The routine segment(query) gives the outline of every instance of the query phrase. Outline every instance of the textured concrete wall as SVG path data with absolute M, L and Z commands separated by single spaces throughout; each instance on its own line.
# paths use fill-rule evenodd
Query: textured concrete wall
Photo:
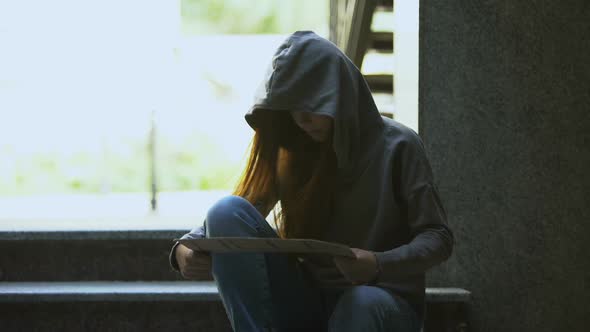
M 425 141 L 457 241 L 455 254 L 446 264 L 433 270 L 429 277 L 430 286 L 448 285 L 464 287 L 474 292 L 471 316 L 474 331 L 585 331 L 589 329 L 590 283 L 590 180 L 587 173 L 590 168 L 590 1 L 515 0 L 422 0 L 420 12 L 420 133 Z

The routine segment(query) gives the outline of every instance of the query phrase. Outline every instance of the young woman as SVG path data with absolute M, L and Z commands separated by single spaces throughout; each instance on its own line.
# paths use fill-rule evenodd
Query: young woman
M 352 248 L 357 258 L 294 257 L 296 255 L 251 253 L 239 254 L 212 254 L 194 251 L 176 243 L 170 256 L 172 266 L 188 279 L 214 278 L 233 329 L 241 331 L 420 331 L 424 313 L 425 271 L 448 258 L 452 253 L 453 235 L 446 222 L 446 214 L 438 195 L 422 142 L 416 133 L 396 121 L 382 117 L 378 111 L 366 82 L 358 69 L 335 45 L 311 32 L 296 32 L 287 38 L 276 51 L 264 80 L 257 92 L 255 104 L 244 118 L 255 131 L 248 164 L 233 196 L 225 197 L 211 207 L 203 224 L 182 238 L 234 236 L 253 237 L 309 238 L 344 244 Z M 264 219 L 278 202 L 280 207 L 274 228 Z

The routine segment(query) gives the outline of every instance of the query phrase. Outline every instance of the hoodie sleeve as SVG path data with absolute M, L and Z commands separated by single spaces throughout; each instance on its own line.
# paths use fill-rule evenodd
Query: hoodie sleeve
M 186 239 L 205 238 L 206 231 L 205 227 L 205 223 L 202 223 L 204 224 L 200 226 L 183 235 L 180 239 Z M 179 272 L 179 268 L 175 253 L 176 249 L 180 242 L 176 242 L 171 249 L 169 256 L 169 263 L 172 269 L 175 271 Z
M 404 276 L 420 274 L 449 258 L 452 252 L 454 241 L 453 233 L 448 226 L 446 212 L 442 204 L 436 187 L 433 182 L 432 171 L 422 142 L 418 135 L 412 131 L 409 136 L 397 145 L 393 158 L 393 176 L 395 196 L 401 205 L 402 215 L 406 217 L 411 239 L 410 242 L 388 251 L 375 253 L 381 271 L 378 280 L 392 280 Z

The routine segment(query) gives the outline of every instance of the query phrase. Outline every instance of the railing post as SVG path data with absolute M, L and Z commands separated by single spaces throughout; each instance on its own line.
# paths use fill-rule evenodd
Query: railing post
M 155 110 L 152 110 L 151 115 L 149 136 L 148 141 L 148 155 L 150 167 L 150 179 L 151 201 L 150 199 L 152 213 L 157 210 L 157 178 L 156 155 L 156 133 L 155 114 Z

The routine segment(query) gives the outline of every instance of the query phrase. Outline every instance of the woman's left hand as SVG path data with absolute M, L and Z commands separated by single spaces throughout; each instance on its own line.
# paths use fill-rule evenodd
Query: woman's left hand
M 354 284 L 365 284 L 374 280 L 377 273 L 377 263 L 376 258 L 373 252 L 356 248 L 351 248 L 356 257 L 357 258 L 339 257 L 334 257 L 333 259 L 336 266 L 345 277 L 349 281 Z

